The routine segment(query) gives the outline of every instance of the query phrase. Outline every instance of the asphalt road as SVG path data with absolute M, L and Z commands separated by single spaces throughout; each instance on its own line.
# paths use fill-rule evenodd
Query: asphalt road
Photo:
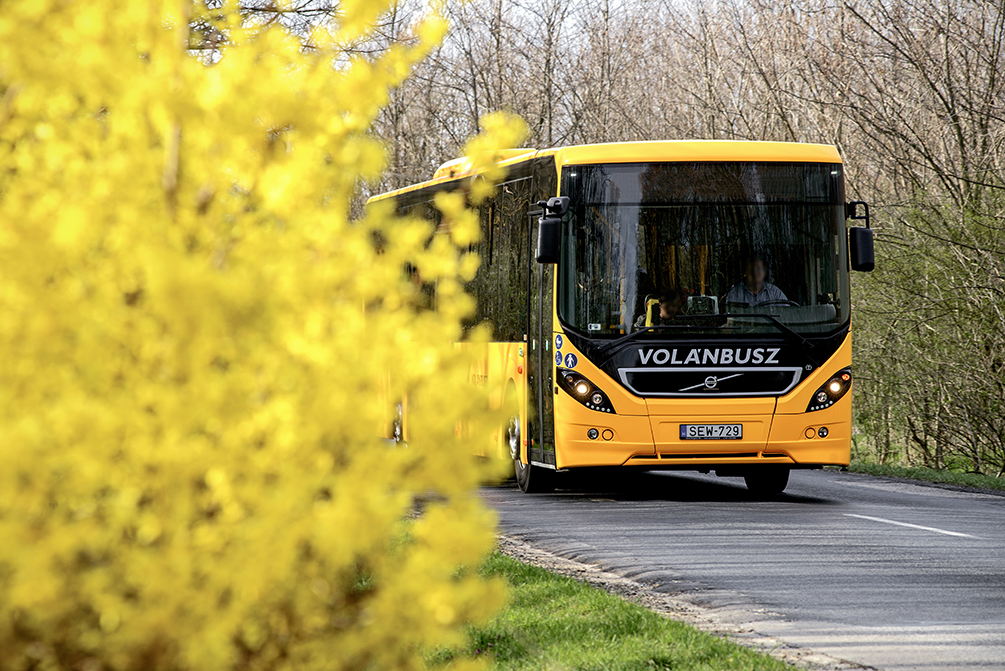
M 565 482 L 554 495 L 525 495 L 512 486 L 484 489 L 483 495 L 498 512 L 502 532 L 564 557 L 593 564 L 670 592 L 694 595 L 711 608 L 731 611 L 761 634 L 864 665 L 886 670 L 1005 669 L 1005 497 L 832 471 L 794 471 L 784 495 L 760 500 L 746 492 L 741 479 L 674 473 L 595 474 Z

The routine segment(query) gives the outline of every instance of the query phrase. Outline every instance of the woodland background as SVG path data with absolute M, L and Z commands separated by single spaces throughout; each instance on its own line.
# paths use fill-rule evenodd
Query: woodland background
M 856 404 L 855 457 L 886 463 L 905 463 L 1001 475 L 1005 466 L 1005 32 L 1005 2 L 996 0 L 587 0 L 476 0 L 447 7 L 452 27 L 446 39 L 393 94 L 374 131 L 390 150 L 390 169 L 374 191 L 428 179 L 439 162 L 455 157 L 486 111 L 505 109 L 522 116 L 530 125 L 529 147 L 601 142 L 691 138 L 835 143 L 845 159 L 848 197 L 871 202 L 879 265 L 872 275 L 854 275 Z M 421 0 L 401 0 L 383 19 L 378 37 L 354 46 L 360 53 L 376 53 L 403 39 L 424 4 Z M 246 9 L 298 28 L 338 11 L 337 3 L 304 0 L 279 14 L 269 3 L 246 2 Z

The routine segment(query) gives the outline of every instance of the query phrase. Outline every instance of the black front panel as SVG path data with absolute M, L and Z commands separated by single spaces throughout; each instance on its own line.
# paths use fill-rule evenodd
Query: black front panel
M 837 332 L 823 338 L 809 338 L 803 341 L 794 338 L 672 339 L 656 334 L 644 334 L 639 338 L 612 347 L 607 341 L 587 338 L 570 331 L 565 334 L 590 359 L 633 394 L 644 397 L 709 397 L 780 396 L 788 392 L 834 354 L 848 335 L 847 324 Z

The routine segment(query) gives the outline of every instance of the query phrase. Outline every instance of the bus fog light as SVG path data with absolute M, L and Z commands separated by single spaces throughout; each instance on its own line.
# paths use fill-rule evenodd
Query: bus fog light
M 822 438 L 826 438 L 827 437 L 829 432 L 827 427 L 821 427 L 818 431 L 818 435 Z
M 816 399 L 818 403 L 825 403 L 830 399 L 825 391 L 821 391 L 816 394 Z
M 612 430 L 608 429 L 605 429 L 602 434 L 602 436 L 605 441 L 609 441 L 612 440 L 614 435 Z
M 594 392 L 591 397 L 591 401 L 594 405 L 598 405 L 598 406 L 602 404 L 604 399 L 602 394 L 598 392 Z
M 592 428 L 588 430 L 587 435 L 590 440 L 595 440 L 598 438 L 599 434 L 598 430 L 594 428 Z
M 807 439 L 811 439 L 815 437 L 816 433 L 816 430 L 812 427 L 808 427 L 804 433 L 804 435 Z

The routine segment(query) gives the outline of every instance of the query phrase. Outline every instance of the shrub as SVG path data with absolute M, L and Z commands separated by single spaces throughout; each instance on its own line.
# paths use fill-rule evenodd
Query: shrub
M 375 178 L 384 154 L 366 132 L 388 92 L 444 33 L 443 20 L 435 12 L 416 25 L 411 39 L 372 59 L 350 58 L 340 47 L 371 32 L 386 1 L 346 2 L 338 25 L 317 27 L 306 49 L 301 39 L 272 26 L 247 24 L 234 3 L 136 0 L 22 0 L 0 6 L 0 519 L 0 669 L 407 669 L 421 666 L 422 649 L 457 641 L 462 625 L 491 614 L 502 599 L 501 587 L 464 571 L 492 546 L 492 519 L 471 493 L 482 473 L 455 434 L 462 421 L 472 437 L 485 436 L 492 418 L 483 395 L 466 384 L 468 360 L 450 341 L 460 340 L 460 319 L 471 307 L 461 288 L 478 262 L 464 252 L 478 228 L 457 199 L 444 201 L 453 235 L 432 237 L 427 222 L 394 219 L 386 206 L 350 223 L 348 209 L 359 180 Z M 407 450 L 378 440 L 395 400 L 406 395 L 416 407 Z M 401 270 L 407 264 L 438 285 L 438 314 L 424 310 L 420 293 Z M 518 125 L 496 117 L 476 148 L 517 142 Z M 423 518 L 405 521 L 416 494 L 433 495 Z

